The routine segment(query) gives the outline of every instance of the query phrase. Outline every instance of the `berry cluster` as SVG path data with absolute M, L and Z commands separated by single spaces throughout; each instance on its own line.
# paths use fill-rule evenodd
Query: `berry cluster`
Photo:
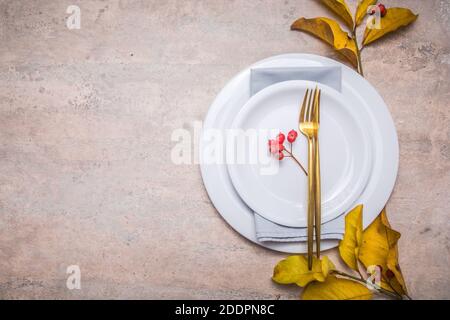
M 275 139 L 270 139 L 268 143 L 269 147 L 269 152 L 277 156 L 278 160 L 282 160 L 286 157 L 292 158 L 301 168 L 306 175 L 308 174 L 297 158 L 293 155 L 292 150 L 292 143 L 297 139 L 298 135 L 297 131 L 291 129 L 287 135 L 287 140 L 285 134 L 281 133 L 281 132 L 277 135 Z M 290 143 L 288 150 L 284 145 L 285 139 Z
M 386 15 L 387 11 L 386 6 L 382 4 L 378 4 L 377 6 L 380 11 L 381 18 L 382 17 L 384 17 Z M 372 9 L 370 13 L 370 15 L 371 15 L 375 14 L 377 9 Z
M 282 160 L 285 156 L 283 152 L 285 150 L 289 153 L 284 146 L 284 143 L 286 139 L 286 137 L 283 133 L 279 133 L 275 139 L 269 140 L 269 149 L 270 153 L 279 155 L 278 156 L 278 160 Z M 295 130 L 291 130 L 288 134 L 287 139 L 290 144 L 292 144 L 296 139 L 298 135 L 298 134 Z M 292 145 L 291 148 L 292 150 Z

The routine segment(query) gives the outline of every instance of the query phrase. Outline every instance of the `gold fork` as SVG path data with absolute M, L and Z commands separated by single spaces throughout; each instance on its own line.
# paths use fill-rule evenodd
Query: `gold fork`
M 299 118 L 299 131 L 308 139 L 308 212 L 307 221 L 308 227 L 307 231 L 308 265 L 309 270 L 312 270 L 313 248 L 313 240 L 314 232 L 313 228 L 315 209 L 315 170 L 316 168 L 314 158 L 315 140 L 317 140 L 318 124 L 315 120 L 317 100 L 319 91 L 318 91 L 317 86 L 313 94 L 312 90 L 307 89 L 303 101 Z

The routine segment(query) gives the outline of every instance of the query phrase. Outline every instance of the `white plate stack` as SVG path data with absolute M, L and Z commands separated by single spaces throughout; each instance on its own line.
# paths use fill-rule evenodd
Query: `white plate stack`
M 200 143 L 201 170 L 204 183 L 212 203 L 225 220 L 238 232 L 248 239 L 265 247 L 282 252 L 297 253 L 306 252 L 306 197 L 307 178 L 295 164 L 287 159 L 281 161 L 275 174 L 262 173 L 261 167 L 277 160 L 268 154 L 258 163 L 237 163 L 226 157 L 231 155 L 237 160 L 240 150 L 235 148 L 235 143 L 224 141 L 220 151 L 222 161 L 211 161 L 210 152 L 212 140 L 210 132 L 221 132 L 225 138 L 230 128 L 236 131 L 254 130 L 261 132 L 274 132 L 279 129 L 286 133 L 292 129 L 298 130 L 298 115 L 301 102 L 307 88 L 313 89 L 317 86 L 321 88 L 321 125 L 320 132 L 322 195 L 322 251 L 336 246 L 344 231 L 344 214 L 359 204 L 363 204 L 364 228 L 373 221 L 385 205 L 393 189 L 398 169 L 398 139 L 392 119 L 385 103 L 373 87 L 355 71 L 336 61 L 316 55 L 302 54 L 286 54 L 265 59 L 242 71 L 223 88 L 211 106 L 203 125 L 203 132 Z M 253 95 L 254 86 L 250 86 L 252 69 L 301 68 L 339 67 L 342 77 L 338 87 L 332 88 L 318 78 L 317 82 L 300 79 L 289 79 L 269 85 Z M 293 146 L 293 152 L 307 168 L 306 142 L 300 134 Z M 262 228 L 267 227 L 287 237 L 276 238 L 261 237 Z M 269 134 L 266 138 L 251 142 L 256 150 L 267 148 L 267 138 L 275 138 Z

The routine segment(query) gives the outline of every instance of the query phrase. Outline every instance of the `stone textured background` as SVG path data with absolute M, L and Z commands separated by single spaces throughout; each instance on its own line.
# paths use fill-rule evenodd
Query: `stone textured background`
M 171 132 L 180 127 L 190 128 L 192 121 L 203 119 L 214 97 L 232 76 L 253 62 L 277 54 L 295 52 L 314 53 L 338 59 L 337 55 L 323 43 L 305 34 L 290 31 L 289 26 L 296 18 L 329 15 L 328 11 L 312 0 L 116 1 L 4 1 L 0 6 L 0 298 L 14 299 L 29 298 L 206 298 L 296 299 L 300 288 L 278 286 L 270 281 L 273 265 L 286 255 L 266 250 L 245 240 L 225 223 L 211 205 L 202 183 L 198 166 L 176 166 L 170 162 Z M 389 6 L 406 6 L 421 14 L 416 24 L 365 49 L 363 55 L 366 77 L 380 92 L 392 112 L 400 140 L 400 169 L 395 190 L 388 204 L 388 212 L 392 225 L 401 232 L 400 261 L 411 295 L 415 298 L 450 298 L 450 218 L 449 188 L 450 184 L 449 108 L 450 90 L 450 2 L 446 0 L 386 1 Z M 81 266 L 82 290 L 67 290 L 66 285 L 66 267 L 75 264 Z M 81 6 L 82 30 L 69 30 L 65 23 L 67 6 L 72 4 Z M 336 260 L 336 249 L 328 253 Z

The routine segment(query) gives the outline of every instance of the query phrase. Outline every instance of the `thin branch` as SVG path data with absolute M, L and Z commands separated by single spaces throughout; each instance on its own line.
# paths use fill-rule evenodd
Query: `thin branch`
M 371 285 L 372 288 L 378 291 L 378 292 L 391 297 L 394 298 L 399 299 L 403 298 L 399 295 L 389 291 L 382 288 L 376 287 L 375 286 L 368 283 L 363 279 L 361 277 L 361 279 L 343 272 L 335 270 L 334 270 L 331 272 L 341 276 L 346 277 L 362 284 L 367 285 L 367 284 Z
M 285 151 L 289 154 L 289 158 L 290 156 L 300 167 L 306 176 L 308 176 L 308 173 L 307 172 L 298 159 L 294 156 L 292 152 L 286 149 L 283 150 Z
M 360 73 L 360 75 L 364 77 L 363 69 L 362 67 L 361 54 L 358 43 L 356 35 L 356 26 L 352 31 L 352 38 L 355 44 L 357 57 L 357 61 L 358 73 Z

